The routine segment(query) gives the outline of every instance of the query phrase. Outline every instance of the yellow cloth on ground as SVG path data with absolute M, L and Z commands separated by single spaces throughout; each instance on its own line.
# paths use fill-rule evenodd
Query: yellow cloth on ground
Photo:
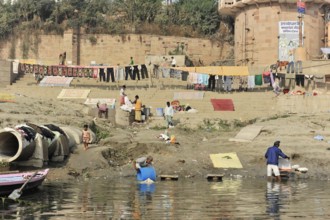
M 232 153 L 224 153 L 214 154 L 210 154 L 210 157 L 212 161 L 215 168 L 243 168 L 243 167 L 236 153 L 234 152 Z
M 11 94 L 7 93 L 0 93 L 0 102 L 14 102 L 15 96 Z

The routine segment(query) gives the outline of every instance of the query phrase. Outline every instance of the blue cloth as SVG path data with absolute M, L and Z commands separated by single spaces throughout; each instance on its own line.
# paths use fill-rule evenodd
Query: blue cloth
M 273 146 L 268 148 L 266 153 L 265 154 L 265 158 L 267 158 L 267 165 L 270 164 L 274 165 L 278 165 L 278 159 L 280 155 L 283 158 L 288 158 L 288 156 L 286 156 L 277 146 Z

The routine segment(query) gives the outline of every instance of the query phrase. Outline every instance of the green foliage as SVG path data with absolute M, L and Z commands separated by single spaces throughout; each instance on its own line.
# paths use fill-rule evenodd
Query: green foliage
M 150 129 L 155 130 L 164 130 L 168 127 L 164 126 L 156 125 L 152 127 L 150 127 Z
M 266 121 L 275 120 L 281 118 L 286 118 L 291 116 L 287 114 L 281 115 L 276 115 L 278 114 L 275 115 L 270 117 L 266 119 L 261 120 L 262 122 Z
M 227 120 L 223 120 L 221 118 L 218 122 L 218 126 L 220 130 L 229 131 L 230 129 L 230 124 Z
M 92 45 L 96 45 L 97 43 L 97 38 L 94 36 L 89 36 L 89 38 L 88 38 L 90 42 Z
M 217 35 L 219 28 L 221 22 L 229 23 L 228 27 L 232 27 L 233 20 L 228 17 L 219 15 L 218 10 L 218 0 L 178 0 L 170 5 L 163 5 L 163 0 L 63 0 L 59 1 L 51 0 L 20 0 L 13 3 L 0 3 L 0 39 L 6 39 L 15 31 L 22 36 L 28 32 L 28 34 L 35 32 L 42 33 L 48 33 L 63 34 L 64 30 L 68 28 L 76 29 L 81 27 L 86 33 L 95 34 L 117 34 L 142 33 L 172 35 L 191 37 L 196 37 Z M 184 54 L 184 45 L 178 45 L 177 50 L 172 52 L 175 54 Z M 220 38 L 227 37 L 230 41 L 232 35 L 226 35 Z

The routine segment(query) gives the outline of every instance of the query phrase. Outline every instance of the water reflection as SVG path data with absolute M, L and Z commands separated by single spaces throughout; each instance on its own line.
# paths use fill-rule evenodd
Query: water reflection
M 272 181 L 274 182 L 267 182 L 266 200 L 267 204 L 267 210 L 266 212 L 271 216 L 276 218 L 273 219 L 280 219 L 281 210 L 280 210 L 287 201 L 290 201 L 291 192 L 291 188 L 290 183 L 286 182 L 276 182 Z
M 267 191 L 266 195 L 267 205 L 267 212 L 270 216 L 274 216 L 279 218 L 280 202 L 280 183 L 276 182 L 267 182 Z
M 58 183 L 45 183 L 39 191 L 29 194 L 23 194 L 19 203 L 5 201 L 0 208 L 1 219 L 120 219 L 222 219 L 286 219 L 303 217 L 325 219 L 330 218 L 330 211 L 326 208 L 330 206 L 329 189 L 327 182 L 318 181 L 292 182 L 283 183 L 268 182 L 263 179 L 251 179 L 225 180 L 221 182 L 209 182 L 201 180 L 172 181 L 163 181 L 152 184 L 142 184 L 126 179 L 112 181 L 101 181 Z

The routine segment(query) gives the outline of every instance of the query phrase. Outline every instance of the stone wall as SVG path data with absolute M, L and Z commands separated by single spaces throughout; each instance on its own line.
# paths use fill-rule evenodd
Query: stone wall
M 262 64 L 270 64 L 275 63 L 278 58 L 278 41 L 279 21 L 297 21 L 297 8 L 295 4 L 279 4 L 274 2 L 270 7 L 268 4 L 246 6 L 244 10 L 236 14 L 235 27 L 235 58 L 237 64 L 249 64 L 253 63 Z M 324 36 L 324 23 L 318 4 L 309 4 L 307 12 L 303 19 L 304 23 L 304 46 L 307 50 L 308 55 L 307 59 L 311 59 L 320 55 L 320 49 L 324 44 L 321 40 Z
M 233 48 L 227 44 L 223 44 L 205 39 L 148 35 L 85 35 L 80 35 L 80 43 L 79 52 L 81 65 L 88 65 L 94 60 L 97 64 L 124 65 L 128 64 L 131 56 L 134 58 L 135 63 L 145 63 L 145 56 L 156 55 L 167 55 L 177 49 L 184 52 L 189 58 L 197 63 L 200 59 L 206 66 L 213 62 L 225 59 Z M 59 54 L 66 51 L 67 55 L 67 61 L 73 61 L 72 64 L 76 64 L 75 58 L 76 50 L 73 43 L 78 39 L 69 31 L 62 36 L 58 35 L 40 35 L 38 44 L 30 44 L 29 52 L 26 58 L 38 60 L 41 64 L 59 64 Z M 15 59 L 23 59 L 22 43 L 23 39 L 12 39 L 0 45 L 0 58 L 7 59 L 10 57 L 10 51 L 15 51 Z
M 267 65 L 275 63 L 278 58 L 279 50 L 279 21 L 298 21 L 298 15 L 296 1 L 276 1 L 268 2 L 261 0 L 251 1 L 253 0 L 226 0 L 219 3 L 219 10 L 221 14 L 227 14 L 235 18 L 235 60 L 237 65 Z M 303 17 L 304 27 L 304 46 L 307 51 L 307 59 L 312 59 L 319 58 L 321 54 L 320 48 L 325 46 L 324 39 L 325 35 L 324 4 L 329 4 L 322 1 L 306 1 L 306 13 Z
M 1 60 L 0 58 L 0 87 L 5 87 L 6 85 L 10 85 L 15 79 L 15 74 L 12 73 L 12 62 L 7 61 L 5 60 Z

